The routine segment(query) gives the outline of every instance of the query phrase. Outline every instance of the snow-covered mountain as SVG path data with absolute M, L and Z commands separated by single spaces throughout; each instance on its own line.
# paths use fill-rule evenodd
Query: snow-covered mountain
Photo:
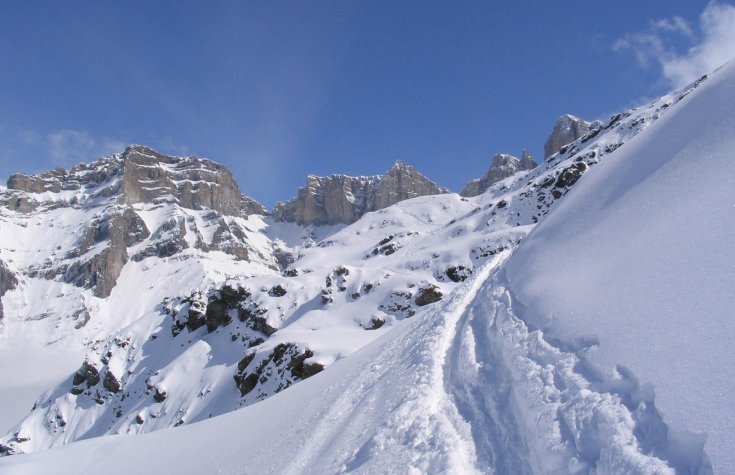
M 436 184 L 417 171 L 415 168 L 397 160 L 394 165 L 385 173 L 381 175 L 355 177 L 337 174 L 325 177 L 308 175 L 305 186 L 299 189 L 296 197 L 284 203 L 277 203 L 273 213 L 274 218 L 279 221 L 293 222 L 302 225 L 324 225 L 351 224 L 366 213 L 382 209 L 404 200 L 416 197 L 446 193 L 448 190 Z
M 315 226 L 275 220 L 237 193 L 226 210 L 182 198 L 181 190 L 191 178 L 175 174 L 192 160 L 170 157 L 147 164 L 161 170 L 136 181 L 155 180 L 165 171 L 175 185 L 147 200 L 124 198 L 125 154 L 89 165 L 93 171 L 122 160 L 122 168 L 74 189 L 66 172 L 55 172 L 3 193 L 0 282 L 5 284 L 2 342 L 33 332 L 38 342 L 85 348 L 76 365 L 38 399 L 31 412 L 0 441 L 4 453 L 38 452 L 0 459 L 2 473 L 95 472 L 427 473 L 726 473 L 735 463 L 727 449 L 735 424 L 726 404 L 733 385 L 726 366 L 735 356 L 727 343 L 733 324 L 725 313 L 733 304 L 732 203 L 735 90 L 735 64 L 642 108 L 626 111 L 592 127 L 532 170 L 513 173 L 472 198 L 447 193 L 418 196 L 357 217 L 353 224 Z M 97 290 L 102 280 L 70 278 L 75 265 L 97 276 L 96 257 L 117 247 L 121 269 L 108 293 Z M 145 148 L 125 152 L 154 156 Z M 38 234 L 52 225 L 58 232 Z

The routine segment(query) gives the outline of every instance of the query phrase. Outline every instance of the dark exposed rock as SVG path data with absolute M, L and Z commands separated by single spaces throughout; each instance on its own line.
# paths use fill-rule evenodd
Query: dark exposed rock
M 237 374 L 234 376 L 236 384 L 242 396 L 246 395 L 253 390 L 257 386 L 259 377 L 256 373 L 248 373 L 250 374 L 239 375 Z
M 385 320 L 381 318 L 375 317 L 373 317 L 365 328 L 367 330 L 375 330 L 380 328 L 385 324 Z
M 131 258 L 133 261 L 138 262 L 148 257 L 155 256 L 161 258 L 170 257 L 181 252 L 190 246 L 186 241 L 185 236 L 187 234 L 186 223 L 182 217 L 175 217 L 167 220 L 153 233 L 151 237 L 153 244 L 138 252 Z
M 143 220 L 131 208 L 127 207 L 91 222 L 76 252 L 68 257 L 84 256 L 93 246 L 107 241 L 107 247 L 88 260 L 80 259 L 63 270 L 62 278 L 66 282 L 85 288 L 94 288 L 95 295 L 103 298 L 109 296 L 128 258 L 127 247 L 140 243 L 149 236 L 149 232 Z M 52 278 L 54 271 L 45 275 Z
M 0 456 L 6 456 L 15 455 L 16 451 L 11 447 L 4 445 L 0 444 Z
M 246 297 L 250 296 L 248 290 L 242 287 L 235 287 L 225 284 L 220 291 L 220 295 L 222 300 L 227 304 L 229 308 L 236 308 L 239 303 Z
M 249 318 L 252 328 L 256 330 L 261 332 L 267 336 L 273 335 L 277 330 L 277 329 L 268 324 L 266 317 L 255 315 L 251 315 Z
M 415 301 L 416 305 L 420 306 L 424 306 L 433 303 L 437 302 L 442 299 L 443 294 L 440 292 L 438 287 L 431 284 L 420 288 L 416 295 Z
M 454 282 L 461 282 L 467 279 L 472 273 L 472 270 L 458 264 L 458 266 L 451 266 L 447 268 L 445 272 L 448 278 Z
M 317 363 L 306 363 L 305 360 L 313 356 L 313 352 L 307 349 L 305 352 L 294 356 L 288 364 L 287 367 L 291 372 L 293 376 L 301 380 L 306 379 L 320 372 L 324 369 L 324 365 Z
M 248 353 L 244 358 L 239 361 L 238 365 L 238 369 L 239 371 L 243 371 L 248 367 L 255 357 L 256 353 Z
M 14 274 L 10 271 L 4 262 L 0 260 L 0 321 L 3 317 L 3 311 L 2 298 L 6 292 L 13 289 L 18 285 L 18 281 Z
M 412 167 L 401 162 L 397 162 L 386 174 L 368 177 L 352 177 L 341 175 L 332 175 L 328 177 L 308 176 L 306 186 L 299 189 L 297 197 L 285 203 L 277 203 L 273 213 L 275 220 L 293 222 L 304 225 L 314 224 L 319 225 L 327 224 L 352 223 L 368 212 L 382 209 L 403 200 L 420 196 L 444 193 L 449 191 L 432 182 Z
M 99 373 L 97 369 L 94 365 L 90 363 L 85 361 L 77 372 L 74 374 L 72 382 L 75 386 L 81 384 L 86 381 L 88 387 L 94 386 L 100 382 L 100 378 Z
M 588 167 L 585 163 L 581 162 L 573 164 L 562 171 L 558 177 L 555 183 L 555 187 L 560 188 L 568 188 L 574 185 L 576 182 L 587 169 Z
M 279 284 L 278 284 L 274 286 L 269 290 L 269 295 L 275 297 L 281 297 L 287 294 L 287 290 L 283 285 Z
M 23 192 L 19 192 L 11 190 L 4 192 L 0 192 L 0 206 L 4 207 L 10 210 L 26 214 L 35 211 L 40 205 L 40 203 L 34 199 L 28 196 Z
M 195 301 L 190 304 L 187 314 L 186 326 L 190 331 L 194 331 L 199 328 L 206 324 L 206 307 L 203 302 L 199 301 Z
M 156 402 L 160 403 L 164 401 L 167 397 L 167 392 L 158 388 L 155 388 L 154 399 Z
M 11 175 L 8 180 L 7 185 L 8 189 L 19 190 L 25 191 L 31 193 L 42 193 L 48 191 L 57 193 L 62 190 L 62 182 L 67 173 L 63 168 L 56 168 L 36 176 L 31 176 L 20 173 Z
M 411 300 L 414 296 L 411 292 L 399 290 L 393 290 L 388 298 L 387 302 L 381 303 L 378 307 L 378 309 L 395 315 L 401 317 L 408 318 L 415 315 L 415 311 L 411 306 Z
M 282 374 L 284 377 L 275 392 L 285 389 L 295 382 L 310 377 L 324 369 L 323 365 L 316 363 L 309 363 L 305 361 L 313 356 L 313 352 L 307 348 L 302 351 L 295 343 L 280 343 L 270 353 L 260 360 L 256 366 L 251 369 L 257 353 L 249 353 L 239 362 L 237 371 L 233 377 L 242 397 L 251 392 L 260 384 L 267 382 L 273 374 Z
M 215 299 L 208 303 L 206 310 L 205 318 L 208 332 L 212 332 L 222 326 L 226 326 L 231 322 L 231 318 L 228 314 L 228 306 L 225 300 Z
M 273 254 L 278 264 L 280 269 L 288 269 L 295 261 L 294 255 L 290 252 L 277 247 L 273 250 Z M 290 269 L 286 271 L 286 275 L 290 277 L 296 276 L 294 275 L 289 275 L 289 273 L 298 272 L 294 269 Z
M 234 256 L 239 260 L 247 261 L 249 257 L 248 249 L 245 244 L 246 238 L 245 234 L 236 223 L 228 224 L 224 218 L 221 218 L 217 224 L 217 228 L 214 233 L 211 244 L 205 246 L 202 245 L 203 250 L 208 251 L 218 250 Z
M 72 383 L 74 386 L 79 385 L 83 383 L 86 379 L 86 378 L 85 374 L 77 372 L 75 372 L 73 376 Z
M 123 267 L 127 261 L 127 253 L 125 247 L 111 246 L 97 254 L 89 260 L 76 262 L 67 268 L 63 275 L 64 281 L 80 287 L 89 288 L 94 288 L 94 294 L 98 297 L 104 298 L 109 296 Z
M 103 382 L 103 387 L 112 393 L 119 393 L 121 386 L 120 381 L 108 370 L 105 375 Z

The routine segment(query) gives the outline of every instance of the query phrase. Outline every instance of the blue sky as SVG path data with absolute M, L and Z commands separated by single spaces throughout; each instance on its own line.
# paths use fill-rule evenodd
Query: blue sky
M 205 156 L 229 166 L 245 193 L 269 206 L 293 196 L 308 174 L 379 174 L 399 159 L 414 165 L 432 179 L 455 190 L 484 173 L 494 152 L 520 153 L 524 147 L 541 159 L 543 144 L 557 117 L 567 112 L 589 119 L 601 118 L 661 94 L 735 54 L 735 8 L 724 2 L 679 1 L 551 2 L 542 1 L 486 2 L 373 1 L 359 2 L 39 1 L 7 0 L 0 7 L 0 179 L 14 172 L 36 172 L 57 166 L 66 167 L 123 149 L 129 143 L 143 143 L 166 153 Z

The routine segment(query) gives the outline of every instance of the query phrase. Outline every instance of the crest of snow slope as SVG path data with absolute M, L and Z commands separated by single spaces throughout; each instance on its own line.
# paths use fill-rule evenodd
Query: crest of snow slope
M 654 404 L 664 418 L 652 429 L 660 432 L 683 464 L 690 463 L 695 471 L 698 461 L 689 459 L 703 445 L 717 473 L 732 473 L 735 469 L 735 416 L 733 409 L 735 382 L 732 366 L 735 356 L 735 244 L 735 62 L 724 66 L 655 126 L 630 141 L 612 160 L 600 165 L 535 231 L 512 258 L 507 269 L 510 289 L 522 306 L 523 319 L 552 337 L 573 346 L 588 347 L 584 360 L 603 382 L 615 376 L 618 384 L 638 387 L 629 404 Z

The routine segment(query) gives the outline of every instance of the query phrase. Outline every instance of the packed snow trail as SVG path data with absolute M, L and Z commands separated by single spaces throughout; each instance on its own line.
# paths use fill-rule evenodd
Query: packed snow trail
M 503 286 L 502 271 L 486 281 L 460 321 L 446 363 L 446 385 L 463 417 L 472 422 L 472 431 L 479 466 L 501 473 L 532 473 L 657 474 L 676 473 L 669 462 L 658 456 L 653 448 L 665 445 L 665 433 L 656 434 L 654 430 L 660 420 L 652 400 L 633 411 L 626 406 L 626 395 L 621 387 L 609 392 L 604 386 L 591 381 L 584 375 L 583 347 L 563 350 L 545 341 L 542 331 L 529 329 L 523 320 L 515 315 L 510 292 Z M 708 467 L 676 467 L 680 473 L 707 473 Z
M 529 473 L 660 474 L 675 473 L 665 461 L 643 451 L 635 433 L 641 425 L 616 394 L 598 390 L 578 371 L 579 359 L 575 353 L 562 351 L 546 342 L 539 331 L 531 331 L 514 315 L 510 297 L 499 276 L 510 251 L 499 253 L 423 317 L 406 321 L 368 347 L 335 364 L 333 368 L 265 401 L 224 416 L 189 426 L 137 436 L 102 437 L 35 454 L 14 456 L 0 460 L 0 471 L 5 474 L 45 473 L 50 463 L 61 472 L 152 473 L 161 471 L 239 473 Z
M 444 358 L 452 344 L 455 328 L 485 280 L 503 260 L 499 254 L 479 269 L 473 277 L 453 291 L 444 302 L 428 314 L 406 326 L 380 349 L 379 355 L 369 366 L 374 376 L 353 385 L 318 417 L 319 421 L 313 429 L 315 436 L 294 455 L 286 473 L 316 473 L 321 471 L 343 473 L 479 473 L 469 424 L 463 419 L 444 390 Z
M 444 390 L 443 361 L 454 337 L 454 330 L 486 278 L 503 259 L 495 256 L 425 315 L 404 322 L 372 344 L 333 365 L 330 369 L 262 402 L 221 417 L 188 426 L 136 436 L 110 436 L 81 441 L 61 448 L 0 459 L 0 472 L 10 474 L 45 473 L 51 465 L 60 472 L 93 473 L 103 471 L 108 474 L 138 472 L 226 473 L 479 473 L 469 424 L 461 417 Z

